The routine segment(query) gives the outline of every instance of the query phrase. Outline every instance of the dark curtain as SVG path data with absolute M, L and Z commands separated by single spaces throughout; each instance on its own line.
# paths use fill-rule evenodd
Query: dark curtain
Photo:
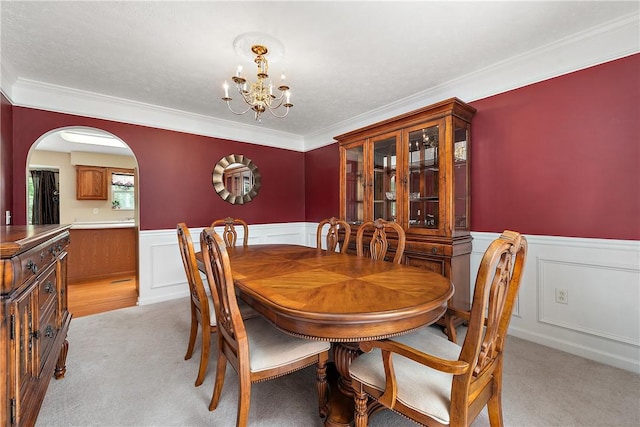
M 34 196 L 33 205 L 32 224 L 36 225 L 55 224 L 59 224 L 59 195 L 56 183 L 58 172 L 47 170 L 32 170 L 31 172 L 34 188 Z

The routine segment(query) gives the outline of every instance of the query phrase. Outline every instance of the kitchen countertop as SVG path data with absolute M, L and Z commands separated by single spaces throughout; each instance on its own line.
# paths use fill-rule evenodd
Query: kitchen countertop
M 78 221 L 73 223 L 71 229 L 101 229 L 124 228 L 131 228 L 136 226 L 135 220 L 112 220 L 110 221 Z

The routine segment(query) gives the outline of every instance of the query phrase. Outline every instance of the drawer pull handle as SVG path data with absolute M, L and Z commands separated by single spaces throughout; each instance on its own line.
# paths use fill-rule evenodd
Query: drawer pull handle
M 435 254 L 437 253 L 437 248 L 433 247 L 431 250 L 432 253 Z
M 47 326 L 44 333 L 45 337 L 50 338 L 54 337 L 55 334 L 52 326 L 51 325 L 47 325 Z
M 52 282 L 50 281 L 48 281 L 45 286 L 45 288 L 44 288 L 47 293 L 51 294 L 55 293 L 55 288 Z
M 37 274 L 38 268 L 36 264 L 31 260 L 30 259 L 27 263 L 27 269 L 33 273 L 33 274 Z
M 44 332 L 44 336 L 48 338 L 51 338 L 55 336 L 55 333 L 53 328 L 51 325 L 47 325 Z M 40 331 L 37 330 L 33 332 L 32 331 L 31 336 L 35 339 L 39 339 L 41 335 Z

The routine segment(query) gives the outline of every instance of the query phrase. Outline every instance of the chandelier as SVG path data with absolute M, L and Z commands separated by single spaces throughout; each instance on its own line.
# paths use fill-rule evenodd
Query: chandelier
M 260 122 L 262 113 L 268 111 L 275 117 L 282 118 L 288 115 L 290 109 L 293 105 L 290 101 L 290 88 L 284 82 L 285 77 L 282 73 L 282 80 L 281 84 L 277 86 L 278 95 L 273 94 L 276 90 L 273 83 L 269 80 L 268 61 L 265 56 L 270 52 L 265 45 L 259 44 L 255 44 L 251 46 L 251 51 L 255 56 L 254 62 L 257 64 L 257 74 L 255 82 L 249 82 L 246 78 L 241 75 L 242 69 L 240 65 L 232 78 L 238 93 L 247 106 L 243 111 L 237 111 L 232 108 L 231 103 L 232 99 L 229 95 L 229 85 L 226 80 L 223 85 L 224 91 L 224 97 L 221 99 L 226 102 L 228 107 L 231 112 L 237 115 L 241 115 L 250 111 L 254 112 L 256 121 Z M 283 114 L 276 113 L 279 107 L 284 107 L 285 109 Z

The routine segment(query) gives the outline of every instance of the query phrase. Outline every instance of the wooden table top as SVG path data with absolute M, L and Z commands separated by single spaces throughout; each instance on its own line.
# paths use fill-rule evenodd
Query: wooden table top
M 245 301 L 283 330 L 296 335 L 335 342 L 353 342 L 394 336 L 434 322 L 443 314 L 448 300 L 453 294 L 454 288 L 451 282 L 443 276 L 421 268 L 374 260 L 349 254 L 335 253 L 299 245 L 271 244 L 232 248 L 228 249 L 234 280 L 239 297 Z

